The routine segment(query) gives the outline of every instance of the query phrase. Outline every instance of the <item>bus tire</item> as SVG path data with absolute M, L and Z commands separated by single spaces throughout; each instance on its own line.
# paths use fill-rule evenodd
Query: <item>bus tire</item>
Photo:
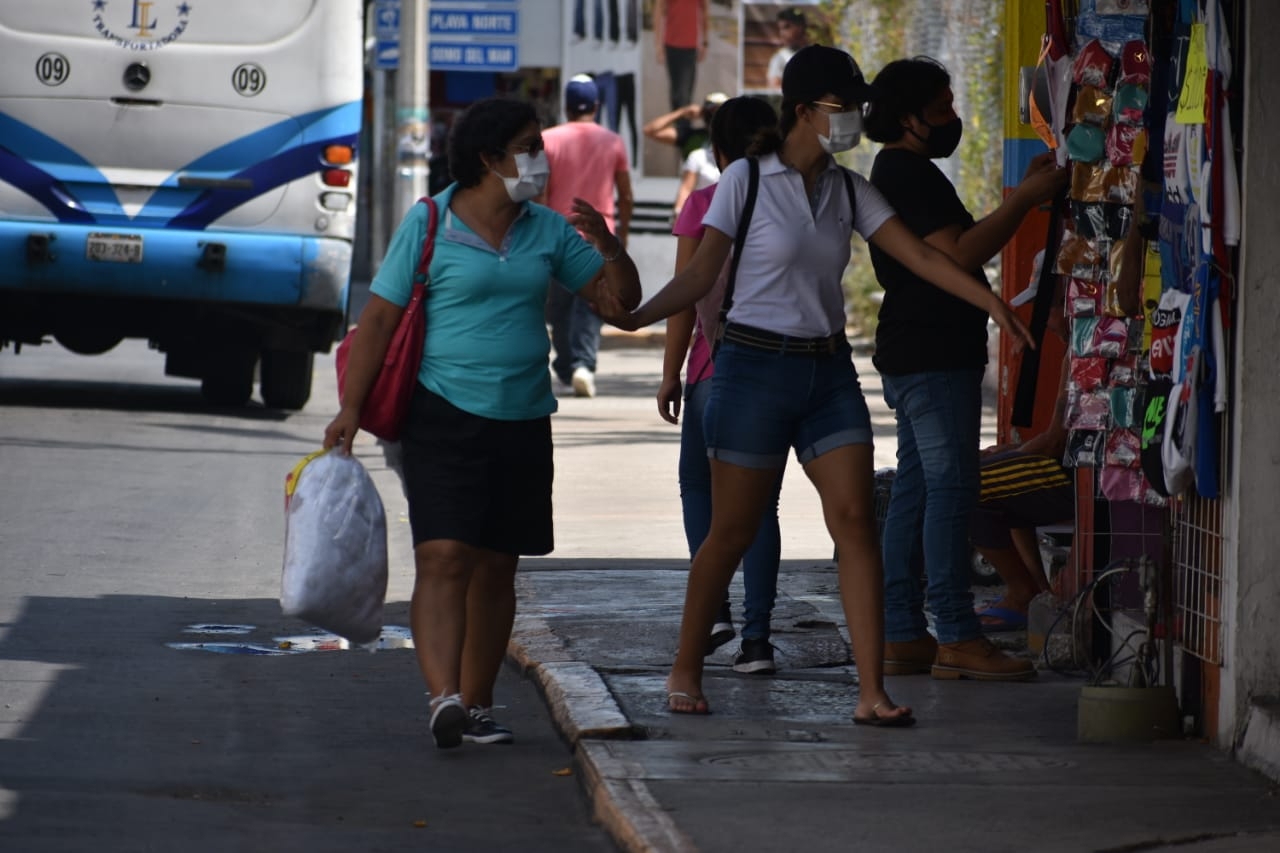
M 242 406 L 247 403 L 252 395 L 256 361 L 251 351 L 229 353 L 202 378 L 201 394 L 207 402 L 213 405 L 235 407 Z
M 263 350 L 261 362 L 260 391 L 264 404 L 271 409 L 296 410 L 303 408 L 309 399 L 311 392 L 315 353 L 277 350 Z

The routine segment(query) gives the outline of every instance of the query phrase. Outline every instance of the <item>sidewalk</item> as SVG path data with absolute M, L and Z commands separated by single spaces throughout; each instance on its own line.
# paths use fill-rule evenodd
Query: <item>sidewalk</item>
M 1118 746 L 1082 745 L 1075 741 L 1075 703 L 1081 681 L 1046 673 L 1029 685 L 939 682 L 922 675 L 889 680 L 894 699 L 912 706 L 920 722 L 913 730 L 877 730 L 851 725 L 857 687 L 826 536 L 812 489 L 799 470 L 788 470 L 782 498 L 783 563 L 774 620 L 779 674 L 765 678 L 735 674 L 729 667 L 736 641 L 710 658 L 704 685 L 714 713 L 707 717 L 674 716 L 666 712 L 664 680 L 672 661 L 688 565 L 675 480 L 678 429 L 658 420 L 655 399 L 661 351 L 635 347 L 608 350 L 601 359 L 597 399 L 563 397 L 556 417 L 556 551 L 553 557 L 522 562 L 518 621 L 510 653 L 542 689 L 557 725 L 576 752 L 596 816 L 625 851 L 934 851 L 1116 851 L 1120 850 L 1267 851 L 1280 849 L 1280 799 L 1275 786 L 1213 747 L 1192 740 Z M 892 421 L 867 358 L 858 357 L 877 440 L 877 465 L 893 463 Z M 741 577 L 730 592 L 741 607 Z

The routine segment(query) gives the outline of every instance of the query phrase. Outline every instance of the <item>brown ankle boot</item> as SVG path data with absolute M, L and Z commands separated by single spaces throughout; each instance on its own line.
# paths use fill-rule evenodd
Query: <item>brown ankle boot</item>
M 902 642 L 886 642 L 884 648 L 884 675 L 889 676 L 928 673 L 934 664 L 938 645 L 932 635 L 926 634 L 914 640 Z
M 1022 681 L 1036 678 L 1036 670 L 1030 661 L 1009 656 L 999 649 L 987 637 L 978 637 L 970 640 L 939 645 L 935 662 L 931 670 L 934 679 L 956 679 L 965 678 L 990 681 Z

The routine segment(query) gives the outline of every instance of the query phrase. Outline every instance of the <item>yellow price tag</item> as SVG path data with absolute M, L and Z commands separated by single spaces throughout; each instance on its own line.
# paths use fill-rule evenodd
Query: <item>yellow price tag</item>
M 1210 72 L 1207 54 L 1206 25 L 1197 23 L 1192 26 L 1184 80 L 1179 97 L 1175 117 L 1176 123 L 1189 125 L 1206 123 L 1206 82 Z

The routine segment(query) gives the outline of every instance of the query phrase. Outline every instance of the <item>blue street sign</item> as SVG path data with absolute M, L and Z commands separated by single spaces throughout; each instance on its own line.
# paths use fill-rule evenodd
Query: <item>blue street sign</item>
M 374 60 L 374 68 L 381 70 L 396 70 L 399 66 L 399 41 L 388 41 L 378 40 L 375 45 Z
M 430 70 L 455 71 L 512 71 L 518 68 L 516 43 L 450 42 L 432 42 L 429 46 L 428 63 Z
M 433 10 L 429 15 L 429 32 L 433 35 L 460 36 L 518 37 L 518 11 L 495 11 L 458 8 L 451 9 Z
M 385 40 L 398 40 L 400 25 L 400 0 L 377 0 L 374 11 L 375 25 L 375 34 L 377 38 Z

